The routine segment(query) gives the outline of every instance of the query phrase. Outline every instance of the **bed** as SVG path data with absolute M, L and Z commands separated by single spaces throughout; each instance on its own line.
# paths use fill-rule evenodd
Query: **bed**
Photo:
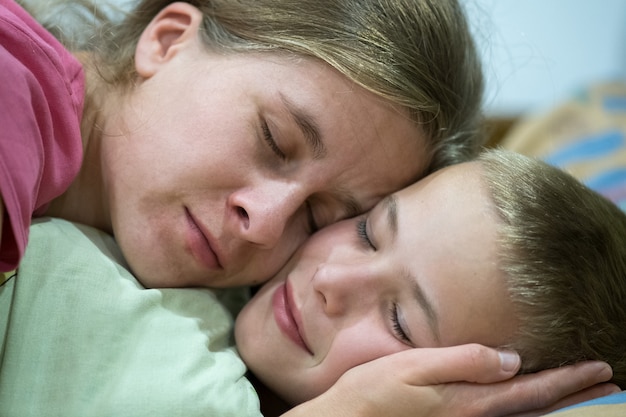
M 3 417 L 54 416 L 195 417 L 208 416 L 257 417 L 261 415 L 256 391 L 245 377 L 246 368 L 236 351 L 232 337 L 233 314 L 245 300 L 245 294 L 238 290 L 215 292 L 204 289 L 144 289 L 129 272 L 113 239 L 99 230 L 58 219 L 41 218 L 31 226 L 31 239 L 18 273 L 0 286 L 0 413 Z

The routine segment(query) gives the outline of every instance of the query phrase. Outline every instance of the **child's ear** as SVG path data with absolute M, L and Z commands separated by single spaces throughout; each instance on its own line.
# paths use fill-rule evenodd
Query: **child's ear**
M 139 76 L 143 78 L 149 78 L 157 72 L 162 64 L 166 63 L 179 51 L 190 43 L 197 41 L 198 30 L 202 22 L 203 15 L 197 8 L 187 3 L 177 2 L 169 5 L 160 11 L 152 20 L 144 30 L 138 41 L 135 53 L 135 68 Z

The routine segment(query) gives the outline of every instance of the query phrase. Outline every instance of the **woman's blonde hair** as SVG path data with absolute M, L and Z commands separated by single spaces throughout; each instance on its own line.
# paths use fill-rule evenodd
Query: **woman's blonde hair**
M 202 36 L 208 49 L 222 52 L 273 52 L 290 53 L 322 60 L 359 85 L 405 109 L 425 133 L 431 146 L 432 159 L 430 170 L 468 159 L 476 154 L 483 142 L 480 126 L 483 77 L 480 63 L 463 9 L 455 0 L 188 0 L 186 1 L 201 10 L 204 16 Z M 169 0 L 142 0 L 117 23 L 109 23 L 100 27 L 95 36 L 81 40 L 81 46 L 94 50 L 98 57 L 98 70 L 107 82 L 126 87 L 130 86 L 135 78 L 133 60 L 136 44 L 143 30 L 157 13 L 173 1 Z M 64 3 L 89 4 L 86 0 L 65 0 Z M 99 10 L 90 5 L 81 10 Z M 101 18 L 102 13 L 92 12 L 94 16 Z
M 511 297 L 521 323 L 518 335 L 509 347 L 519 352 L 522 357 L 523 371 L 529 372 L 590 359 L 607 361 L 614 369 L 614 382 L 626 389 L 626 214 L 614 204 L 590 189 L 565 172 L 541 162 L 515 153 L 495 150 L 482 154 L 479 159 L 484 169 L 484 177 L 502 222 L 500 230 L 501 267 L 507 278 Z

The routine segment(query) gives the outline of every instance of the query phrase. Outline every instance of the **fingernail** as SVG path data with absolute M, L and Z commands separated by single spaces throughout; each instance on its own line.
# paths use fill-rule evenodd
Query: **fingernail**
M 506 372 L 512 372 L 517 370 L 521 362 L 521 358 L 517 353 L 509 351 L 499 351 L 499 354 L 501 362 L 501 369 Z
M 599 367 L 598 372 L 598 377 L 599 379 L 608 381 L 609 380 L 613 377 L 613 371 L 610 365 L 607 364 L 602 362 L 597 365 L 595 365 Z

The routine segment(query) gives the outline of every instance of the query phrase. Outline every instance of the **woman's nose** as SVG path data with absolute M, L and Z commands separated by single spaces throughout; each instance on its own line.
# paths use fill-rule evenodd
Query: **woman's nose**
M 295 216 L 305 216 L 304 207 L 305 198 L 304 193 L 296 187 L 288 184 L 273 184 L 275 186 L 236 191 L 228 199 L 228 208 L 235 220 L 235 232 L 243 239 L 269 249 L 275 247 L 292 224 L 296 223 Z M 298 236 L 289 234 L 286 238 L 298 240 Z M 306 230 L 303 226 L 301 241 L 306 237 Z

